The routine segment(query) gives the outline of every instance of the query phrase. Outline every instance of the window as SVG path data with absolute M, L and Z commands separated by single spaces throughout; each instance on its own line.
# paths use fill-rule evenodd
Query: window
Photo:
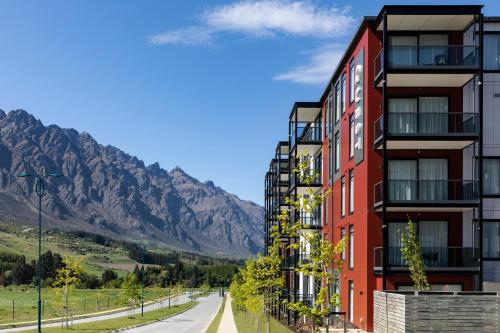
M 353 225 L 349 225 L 349 268 L 353 268 L 354 266 L 354 229 Z
M 330 140 L 328 140 L 328 180 L 330 185 L 332 184 L 333 174 L 333 167 L 332 148 L 332 141 Z
M 346 76 L 344 72 L 341 77 L 341 107 L 342 113 L 344 113 L 346 109 Z
M 483 224 L 483 257 L 488 258 L 500 258 L 500 221 L 495 221 L 491 222 L 486 220 Z
M 484 70 L 500 70 L 500 34 L 485 34 L 484 37 Z
M 388 102 L 389 104 L 389 132 L 392 134 L 446 134 L 455 129 L 449 129 L 448 97 L 444 96 L 422 96 L 417 98 L 390 98 Z
M 340 120 L 341 114 L 341 97 L 340 84 L 338 81 L 337 84 L 335 86 L 335 123 L 336 123 Z
M 323 202 L 323 225 L 327 225 L 328 223 L 328 203 L 325 198 L 325 200 Z
M 325 126 L 326 127 L 325 136 L 328 135 L 330 135 L 333 127 L 332 124 L 332 93 L 330 92 L 329 96 L 328 96 L 326 104 L 326 108 L 325 117 L 326 117 Z
M 354 285 L 353 281 L 348 281 L 348 319 L 351 323 L 353 321 L 354 307 Z
M 340 231 L 340 240 L 343 240 L 345 237 L 345 229 L 343 226 Z M 342 249 L 341 255 L 341 259 L 344 260 L 345 260 L 345 245 Z
M 339 171 L 340 167 L 340 134 L 341 133 L 337 132 L 334 139 L 335 141 L 335 148 L 334 152 L 335 156 L 335 171 Z
M 354 76 L 354 59 L 352 59 L 349 64 L 349 100 L 351 104 L 354 100 L 355 87 Z
M 353 213 L 354 209 L 354 170 L 350 170 L 349 173 L 349 213 Z
M 483 158 L 483 195 L 500 195 L 500 158 Z
M 354 119 L 354 114 L 351 114 L 349 118 L 349 159 L 352 159 L 354 155 L 355 149 L 355 138 Z
M 341 215 L 342 217 L 345 216 L 345 195 L 346 189 L 345 182 L 345 178 L 344 175 L 341 179 Z

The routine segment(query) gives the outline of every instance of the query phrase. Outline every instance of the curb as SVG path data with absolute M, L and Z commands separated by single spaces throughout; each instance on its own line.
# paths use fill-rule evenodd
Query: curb
M 191 306 L 181 311 L 171 315 L 150 321 L 150 322 L 133 325 L 126 327 L 109 331 L 103 331 L 103 333 L 113 333 L 125 331 L 131 329 L 140 327 L 144 326 L 170 318 L 178 315 L 190 310 L 200 304 L 199 302 L 193 301 L 196 303 Z

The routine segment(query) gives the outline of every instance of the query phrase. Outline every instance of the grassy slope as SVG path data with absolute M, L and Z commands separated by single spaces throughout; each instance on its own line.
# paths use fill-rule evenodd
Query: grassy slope
M 134 318 L 127 317 L 123 317 L 115 319 L 106 320 L 89 323 L 73 325 L 70 329 L 65 329 L 60 327 L 46 328 L 42 332 L 51 333 L 70 332 L 75 333 L 104 332 L 132 326 L 141 325 L 160 320 L 191 308 L 198 304 L 197 302 L 190 302 L 176 306 L 169 309 L 167 308 L 145 312 L 143 318 L 136 310 L 136 314 Z M 29 332 L 36 332 L 36 330 L 26 331 Z
M 0 324 L 15 322 L 31 321 L 36 318 L 37 304 L 37 291 L 33 288 L 24 289 L 22 288 L 0 288 Z M 122 306 L 115 304 L 120 290 L 118 289 L 74 289 L 70 295 L 70 305 L 74 315 L 78 315 L 121 308 Z M 57 295 L 53 290 L 47 289 L 42 290 L 43 306 L 43 318 L 48 319 L 61 316 L 61 307 L 56 304 Z M 162 289 L 159 291 L 147 288 L 145 290 L 145 300 L 147 301 L 164 297 L 168 295 L 168 289 Z M 14 318 L 12 318 L 12 300 L 14 300 L 15 312 Z
M 205 332 L 206 333 L 217 333 L 218 328 L 220 324 L 224 310 L 226 299 L 226 297 L 224 297 L 222 304 L 218 312 L 214 318 Z
M 237 327 L 238 333 L 260 333 L 267 332 L 267 320 L 265 316 L 260 317 L 257 321 L 257 317 L 247 312 L 242 312 L 237 310 L 232 302 L 232 308 L 235 321 Z M 293 331 L 288 328 L 272 318 L 271 317 L 270 326 L 270 332 L 275 333 L 293 333 Z M 258 324 L 260 321 L 260 330 L 258 330 L 259 325 Z

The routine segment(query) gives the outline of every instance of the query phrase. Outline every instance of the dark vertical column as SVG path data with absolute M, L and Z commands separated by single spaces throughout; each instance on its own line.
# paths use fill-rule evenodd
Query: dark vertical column
M 386 290 L 387 264 L 386 266 L 388 255 L 388 231 L 386 215 L 386 205 L 388 194 L 388 169 L 387 146 L 386 137 L 387 139 L 388 119 L 388 113 L 386 113 L 388 96 L 387 87 L 387 83 L 388 49 L 387 15 L 385 11 L 383 21 L 383 51 L 382 58 L 383 64 L 382 91 L 383 99 L 382 108 L 383 116 L 383 147 L 382 152 L 383 162 L 382 166 L 383 170 L 383 193 L 382 216 L 382 233 L 383 251 L 382 266 L 383 290 Z
M 479 129 L 480 133 L 479 138 L 478 170 L 479 178 L 479 210 L 478 214 L 479 224 L 479 279 L 479 290 L 483 291 L 483 238 L 482 234 L 483 230 L 483 84 L 484 86 L 483 77 L 483 27 L 483 16 L 482 12 L 479 16 L 479 55 L 478 59 L 479 63 L 478 99 L 479 123 Z

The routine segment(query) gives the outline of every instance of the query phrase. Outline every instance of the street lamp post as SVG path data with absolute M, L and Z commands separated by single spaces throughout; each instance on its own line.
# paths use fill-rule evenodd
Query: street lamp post
M 45 185 L 44 178 L 53 177 L 60 177 L 63 175 L 56 173 L 52 173 L 41 176 L 34 174 L 22 173 L 16 176 L 24 178 L 29 177 L 33 177 L 36 179 L 35 186 L 35 191 L 38 197 L 38 247 L 38 262 L 37 283 L 38 291 L 37 314 L 37 329 L 38 333 L 42 332 L 41 331 L 41 268 L 42 270 L 41 261 L 41 200 L 45 193 Z
M 142 259 L 141 278 L 141 315 L 143 318 L 144 312 L 144 272 L 145 250 L 145 246 L 143 243 Z

